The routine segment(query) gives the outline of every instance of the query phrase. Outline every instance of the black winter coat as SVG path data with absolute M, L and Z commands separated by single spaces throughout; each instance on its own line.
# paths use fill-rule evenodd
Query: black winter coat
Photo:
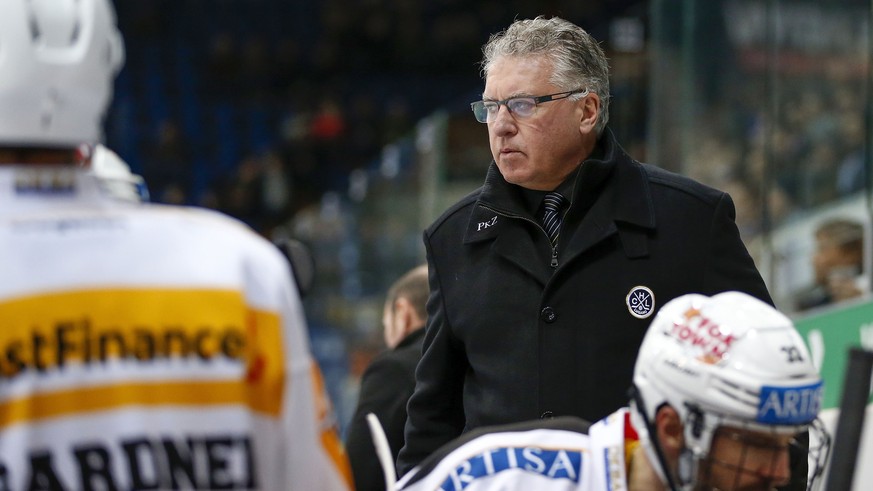
M 524 205 L 520 188 L 505 181 L 493 161 L 483 186 L 447 210 L 423 233 L 429 268 L 430 295 L 423 357 L 416 371 L 416 389 L 409 403 L 405 446 L 399 454 L 398 471 L 405 473 L 444 443 L 472 428 L 568 414 L 594 422 L 627 404 L 637 350 L 657 308 L 673 298 L 692 292 L 709 295 L 728 290 L 740 290 L 772 303 L 764 282 L 740 237 L 735 222 L 735 206 L 727 194 L 665 170 L 631 160 L 607 130 L 599 143 L 603 160 L 585 160 L 573 188 L 578 191 L 589 170 L 608 173 L 584 217 L 571 203 L 557 247 L 557 267 L 551 266 L 552 249 L 544 230 Z M 583 199 L 575 191 L 572 202 Z
M 377 456 L 366 418 L 367 414 L 371 412 L 377 416 L 384 430 L 393 455 L 395 459 L 404 442 L 404 427 L 407 419 L 406 406 L 415 386 L 414 372 L 421 355 L 424 330 L 420 329 L 409 334 L 394 348 L 380 353 L 370 364 L 362 377 L 357 407 L 347 430 L 346 447 L 357 491 L 384 491 L 386 487 L 383 471 Z

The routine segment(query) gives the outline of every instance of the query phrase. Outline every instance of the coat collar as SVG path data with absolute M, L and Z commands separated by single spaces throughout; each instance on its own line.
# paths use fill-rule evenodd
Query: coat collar
M 410 345 L 414 344 L 422 338 L 426 332 L 423 326 L 408 334 L 395 346 L 394 351 Z
M 597 236 L 587 239 L 598 241 L 619 229 L 618 223 L 631 225 L 635 228 L 654 229 L 656 224 L 648 180 L 640 163 L 631 159 L 616 141 L 608 127 L 599 143 L 602 147 L 602 159 L 589 159 L 581 164 L 611 169 L 611 173 L 603 182 L 600 195 L 585 216 L 579 229 L 593 227 Z M 488 169 L 485 181 L 470 217 L 464 236 L 464 244 L 492 239 L 508 228 L 501 225 L 512 219 L 527 220 L 539 227 L 538 223 L 524 204 L 521 188 L 505 181 L 493 160 Z M 578 182 L 574 189 L 574 203 L 581 188 Z M 576 179 L 584 179 L 586 172 L 579 172 Z M 631 251 L 635 255 L 639 253 L 634 246 Z

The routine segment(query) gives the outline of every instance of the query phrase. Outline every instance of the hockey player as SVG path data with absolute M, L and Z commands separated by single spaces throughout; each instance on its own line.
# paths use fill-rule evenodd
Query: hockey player
M 101 188 L 102 174 L 87 169 L 89 151 L 99 140 L 102 119 L 125 52 L 109 0 L 3 0 L 0 4 L 0 302 L 0 489 L 251 489 L 350 490 L 349 469 L 337 437 L 331 407 L 310 353 L 304 316 L 288 262 L 274 246 L 237 221 L 216 212 L 118 200 Z
M 797 435 L 809 430 L 814 445 L 810 452 L 811 483 L 820 475 L 830 442 L 817 418 L 821 399 L 822 381 L 802 340 L 789 319 L 761 301 L 743 293 L 729 292 L 708 297 L 691 293 L 673 300 L 660 310 L 644 338 L 636 361 L 631 405 L 592 425 L 576 418 L 566 417 L 474 431 L 440 450 L 398 482 L 398 490 L 562 490 L 591 491 L 730 490 L 739 491 L 768 490 L 790 482 L 789 451 Z

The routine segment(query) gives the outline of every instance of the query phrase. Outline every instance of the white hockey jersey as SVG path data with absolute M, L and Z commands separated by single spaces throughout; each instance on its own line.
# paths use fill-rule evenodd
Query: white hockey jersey
M 529 491 L 627 491 L 626 451 L 638 444 L 638 436 L 631 426 L 627 409 L 622 409 L 589 427 L 582 419 L 569 417 L 541 420 L 476 430 L 463 436 L 439 450 L 398 482 L 396 489 L 406 491 Z
M 318 369 L 310 354 L 304 316 L 287 261 L 274 246 L 237 221 L 215 212 L 200 209 L 116 202 L 99 191 L 96 177 L 84 171 L 62 166 L 0 166 L 0 489 L 104 490 L 123 489 L 176 489 L 351 490 L 350 475 Z

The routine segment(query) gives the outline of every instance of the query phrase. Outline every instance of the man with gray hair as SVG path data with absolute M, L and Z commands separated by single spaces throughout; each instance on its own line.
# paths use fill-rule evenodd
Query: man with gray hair
M 596 422 L 624 404 L 631 384 L 636 353 L 652 317 L 663 303 L 690 292 L 712 295 L 727 290 L 740 290 L 772 304 L 768 291 L 737 231 L 733 201 L 727 194 L 653 166 L 639 163 L 625 153 L 608 128 L 609 66 L 600 45 L 583 29 L 561 18 L 539 18 L 515 21 L 506 30 L 492 35 L 483 49 L 482 71 L 485 83 L 482 99 L 471 104 L 475 119 L 487 125 L 492 158 L 483 186 L 447 210 L 423 233 L 429 268 L 430 295 L 423 355 L 416 372 L 416 389 L 409 403 L 404 447 L 398 458 L 398 471 L 405 473 L 450 439 L 477 427 L 569 415 Z

